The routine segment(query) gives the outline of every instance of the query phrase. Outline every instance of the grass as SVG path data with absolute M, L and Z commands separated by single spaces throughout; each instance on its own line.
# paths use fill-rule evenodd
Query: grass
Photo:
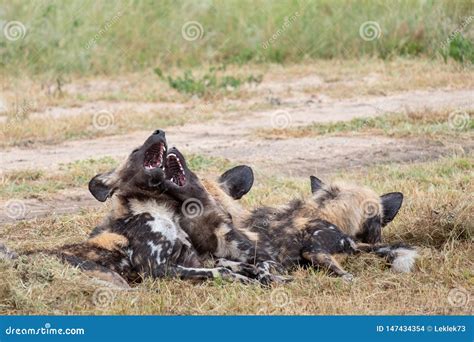
M 342 121 L 326 123 L 316 123 L 306 126 L 285 128 L 281 129 L 268 129 L 258 130 L 257 135 L 263 138 L 272 139 L 283 139 L 307 137 L 313 137 L 325 135 L 348 134 L 358 134 L 383 135 L 400 138 L 419 137 L 424 137 L 432 139 L 452 138 L 459 139 L 462 137 L 469 139 L 474 131 L 474 121 L 472 118 L 474 114 L 472 111 L 452 110 L 446 110 L 432 111 L 424 110 L 415 112 L 395 113 L 375 117 L 355 118 L 349 121 Z
M 219 75 L 219 71 L 225 71 L 225 65 L 218 67 L 211 67 L 202 77 L 198 78 L 194 76 L 191 70 L 186 70 L 182 76 L 174 77 L 170 75 L 165 76 L 160 68 L 155 68 L 154 70 L 155 74 L 163 80 L 166 80 L 169 86 L 181 93 L 183 93 L 202 96 L 214 93 L 220 90 L 231 91 L 238 88 L 245 83 L 252 84 L 259 84 L 262 80 L 262 75 L 254 76 L 255 75 L 250 75 L 245 78 L 236 77 L 228 74 Z
M 439 56 L 442 51 L 447 58 L 461 59 L 472 58 L 465 21 L 473 9 L 472 1 L 462 0 L 453 2 L 448 0 L 435 1 L 401 0 L 393 2 L 381 1 L 334 1 L 322 0 L 280 1 L 260 0 L 257 7 L 253 1 L 215 1 L 203 3 L 164 0 L 159 3 L 127 1 L 107 2 L 86 1 L 73 3 L 50 0 L 31 4 L 21 0 L 14 0 L 3 4 L 4 21 L 20 21 L 24 26 L 24 37 L 17 40 L 1 39 L 2 59 L 0 66 L 6 73 L 44 73 L 59 75 L 75 73 L 88 74 L 106 74 L 168 66 L 196 66 L 207 60 L 212 63 L 283 62 L 297 62 L 317 58 L 357 58 L 365 56 L 388 59 L 394 56 Z M 446 51 L 442 44 L 457 30 L 466 43 L 456 45 L 456 49 L 463 49 L 463 53 Z M 376 21 L 374 40 L 365 41 L 360 34 L 361 25 L 369 21 Z
M 6 111 L 0 108 L 0 148 L 17 152 L 37 145 L 107 136 L 219 119 L 226 125 L 234 119 L 243 121 L 255 112 L 302 107 L 307 102 L 329 102 L 338 99 L 350 100 L 414 91 L 473 89 L 472 69 L 473 50 L 467 18 L 474 8 L 472 2 L 443 0 L 355 1 L 304 0 L 298 1 L 219 1 L 201 2 L 164 0 L 159 3 L 127 0 L 112 2 L 101 1 L 65 2 L 51 0 L 32 3 L 14 0 L 2 4 L 2 25 L 14 20 L 25 24 L 25 36 L 17 40 L 8 40 L 0 26 L 0 107 L 6 104 Z M 130 291 L 115 291 L 54 258 L 42 256 L 22 257 L 15 262 L 0 260 L 0 314 L 384 314 L 472 314 L 472 296 L 474 292 L 474 201 L 474 160 L 468 146 L 467 152 L 454 152 L 446 158 L 421 163 L 377 165 L 358 170 L 342 168 L 325 181 L 340 178 L 370 186 L 380 193 L 402 190 L 406 199 L 398 217 L 383 232 L 386 242 L 403 241 L 419 247 L 421 256 L 412 275 L 397 275 L 387 270 L 385 262 L 373 255 L 352 256 L 340 261 L 357 279 L 350 285 L 323 272 L 304 269 L 295 270 L 293 283 L 266 288 L 214 281 L 195 283 L 173 279 L 148 279 Z M 471 142 L 473 130 L 472 110 L 458 120 L 450 119 L 451 110 L 405 112 L 297 128 L 257 131 L 257 138 L 281 139 L 327 135 L 386 135 L 402 139 L 422 138 L 444 142 Z M 58 192 L 87 191 L 85 186 L 91 177 L 118 164 L 114 157 L 78 161 L 49 169 L 12 170 L 1 175 L 0 200 L 25 199 L 24 203 L 52 203 L 65 200 Z M 17 251 L 47 248 L 84 240 L 105 214 L 108 206 L 77 210 L 77 206 L 64 213 L 0 225 L 0 241 Z M 281 177 L 277 172 L 257 175 L 257 183 L 241 201 L 248 208 L 280 204 L 310 192 L 308 179 Z M 195 155 L 187 157 L 191 169 L 213 177 L 232 166 L 233 162 L 220 158 Z M 361 24 L 374 20 L 380 27 L 380 37 L 367 42 L 360 35 Z M 460 306 L 449 304 L 455 290 L 471 300 Z M 99 112 L 107 127 L 97 127 Z M 185 24 L 193 21 L 196 31 L 186 30 Z M 106 302 L 96 302 L 99 293 Z M 65 112 L 55 117 L 48 112 Z
M 115 167 L 118 162 L 114 159 L 109 157 L 105 157 L 100 159 L 89 159 L 61 165 L 58 170 L 52 172 L 48 172 L 36 170 L 25 170 L 11 171 L 4 174 L 0 186 L 0 198 L 32 198 L 41 195 L 47 195 L 72 187 L 84 187 L 90 180 L 96 174 L 107 171 Z
M 389 165 L 371 168 L 363 173 L 342 173 L 333 177 L 346 179 L 371 186 L 381 193 L 401 190 L 405 195 L 405 203 L 397 218 L 384 232 L 384 237 L 388 242 L 402 240 L 420 247 L 422 256 L 418 261 L 415 273 L 408 275 L 396 275 L 387 270 L 383 260 L 371 255 L 350 257 L 343 262 L 344 266 L 358 278 L 351 286 L 322 272 L 300 269 L 295 272 L 295 282 L 267 289 L 261 287 L 210 281 L 198 284 L 172 279 L 147 280 L 132 291 L 116 291 L 103 287 L 73 268 L 60 263 L 56 259 L 42 256 L 23 258 L 16 262 L 0 261 L 1 272 L 4 276 L 0 280 L 0 312 L 8 314 L 232 314 L 472 314 L 472 305 L 458 306 L 449 305 L 448 297 L 453 289 L 472 293 L 474 286 L 474 275 L 472 271 L 474 209 L 471 195 L 474 191 L 474 160 L 469 155 L 410 165 Z M 0 232 L 0 239 L 16 250 L 50 248 L 64 243 L 81 241 L 102 218 L 105 208 L 86 210 L 82 213 L 44 218 L 5 225 Z M 298 179 L 286 179 L 270 176 L 261 179 L 248 196 L 244 197 L 244 204 L 249 207 L 263 203 L 272 204 L 283 203 L 292 197 L 309 193 L 309 181 Z M 218 161 L 203 161 L 199 156 L 191 163 L 201 169 L 215 169 Z M 92 299 L 101 292 L 107 300 L 98 304 Z M 24 177 L 37 178 L 35 174 Z
M 93 113 L 74 116 L 68 116 L 56 118 L 51 116 L 39 117 L 33 117 L 25 119 L 18 119 L 14 116 L 0 123 L 0 147 L 11 146 L 29 146 L 36 143 L 53 144 L 67 140 L 74 140 L 92 138 L 122 134 L 138 130 L 153 130 L 157 127 L 165 128 L 191 122 L 208 120 L 212 118 L 212 114 L 204 113 L 157 111 L 132 113 L 128 111 L 113 112 L 105 110 L 101 110 Z

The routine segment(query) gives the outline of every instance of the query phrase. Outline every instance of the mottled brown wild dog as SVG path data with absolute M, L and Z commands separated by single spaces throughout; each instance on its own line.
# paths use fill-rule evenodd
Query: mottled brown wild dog
M 173 182 L 165 176 L 171 174 L 174 166 L 170 165 L 168 171 L 166 163 L 167 146 L 164 131 L 157 130 L 140 147 L 136 148 L 122 164 L 114 170 L 96 176 L 89 182 L 89 189 L 96 199 L 103 202 L 110 198 L 112 209 L 101 224 L 94 229 L 89 240 L 84 243 L 64 246 L 52 251 L 40 251 L 42 252 L 57 255 L 66 261 L 105 280 L 112 280 L 117 284 L 125 284 L 141 276 L 160 277 L 171 276 L 189 279 L 225 278 L 231 280 L 252 281 L 223 267 L 207 268 L 201 267 L 201 262 L 186 233 L 179 224 L 180 203 L 164 192 L 166 182 Z
M 264 207 L 253 210 L 244 221 L 243 226 L 253 232 L 260 248 L 264 249 L 271 257 L 289 269 L 297 265 L 309 264 L 318 267 L 325 267 L 335 274 L 348 280 L 352 279 L 352 275 L 345 271 L 334 258 L 333 254 L 352 254 L 362 252 L 372 252 L 387 258 L 394 270 L 401 272 L 410 272 L 416 257 L 416 252 L 413 248 L 398 244 L 391 245 L 380 244 L 382 228 L 394 219 L 401 206 L 403 198 L 401 193 L 390 193 L 380 196 L 370 189 L 358 186 L 341 183 L 325 184 L 316 177 L 311 177 L 311 184 L 312 196 L 305 199 L 294 199 L 286 205 L 278 208 Z
M 234 201 L 240 198 L 249 191 L 253 183 L 253 173 L 250 167 L 244 165 L 238 166 L 224 173 L 217 182 L 199 178 L 188 168 L 185 158 L 176 148 L 169 151 L 167 158 L 167 176 L 172 182 L 167 184 L 166 193 L 182 203 L 182 213 L 179 218 L 179 223 L 189 236 L 194 247 L 201 256 L 211 256 L 218 259 L 218 265 L 227 267 L 240 273 L 256 279 L 265 284 L 277 281 L 285 281 L 289 278 L 279 275 L 283 269 L 268 253 L 265 249 L 259 248 L 252 238 L 253 232 L 235 228 L 245 217 L 246 211 Z M 234 265 L 239 267 L 234 269 Z
M 123 235 L 128 239 L 129 243 L 126 249 L 133 267 L 142 275 L 154 277 L 174 276 L 186 279 L 222 278 L 250 282 L 251 280 L 241 275 L 235 273 L 223 267 L 203 268 L 199 257 L 187 234 L 180 226 L 181 203 L 166 191 L 169 185 L 186 184 L 186 178 L 181 176 L 176 170 L 177 164 L 173 162 L 173 153 L 168 151 L 164 131 L 157 131 L 139 148 L 134 150 L 124 164 L 113 171 L 95 176 L 89 184 L 89 189 L 96 199 L 103 201 L 112 196 L 112 211 L 103 223 L 92 232 L 90 240 L 100 239 L 101 235 L 105 233 L 115 233 Z

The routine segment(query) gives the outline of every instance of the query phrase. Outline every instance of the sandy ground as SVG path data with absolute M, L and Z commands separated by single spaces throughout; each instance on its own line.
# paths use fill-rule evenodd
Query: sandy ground
M 316 138 L 296 138 L 281 140 L 267 140 L 258 138 L 254 132 L 259 129 L 296 127 L 318 122 L 343 121 L 359 117 L 377 116 L 395 111 L 412 111 L 424 109 L 460 108 L 473 109 L 474 90 L 431 90 L 400 93 L 388 96 L 376 96 L 359 99 L 336 100 L 324 97 L 301 97 L 277 98 L 275 109 L 252 112 L 247 115 L 228 113 L 211 122 L 185 125 L 166 129 L 169 144 L 178 146 L 185 152 L 226 158 L 236 162 L 250 164 L 259 173 L 271 172 L 275 174 L 305 177 L 311 174 L 328 174 L 347 169 L 355 169 L 381 163 L 421 161 L 433 159 L 452 152 L 453 147 L 417 139 L 401 139 L 367 136 L 324 136 Z M 131 149 L 138 145 L 149 135 L 150 131 L 139 131 L 128 134 L 88 140 L 69 141 L 56 145 L 43 145 L 26 148 L 16 147 L 0 150 L 1 169 L 5 171 L 27 169 L 55 169 L 61 164 L 83 159 L 110 156 L 118 158 L 125 157 Z M 57 194 L 46 201 L 31 199 L 24 201 L 28 210 L 23 219 L 29 219 L 53 213 L 58 214 L 77 211 L 81 208 L 99 205 L 89 194 L 86 189 L 76 189 Z M 108 110 L 112 112 L 133 107 L 137 112 L 158 109 L 179 110 L 183 105 L 172 103 L 139 103 L 98 101 L 73 108 L 51 107 L 40 113 L 33 113 L 35 117 L 78 115 L 96 110 Z M 1 212 L 0 223 L 12 220 Z M 319 80 L 305 79 L 306 83 L 312 81 L 317 85 Z M 273 91 L 282 85 L 275 83 Z M 471 151 L 472 144 L 464 147 Z

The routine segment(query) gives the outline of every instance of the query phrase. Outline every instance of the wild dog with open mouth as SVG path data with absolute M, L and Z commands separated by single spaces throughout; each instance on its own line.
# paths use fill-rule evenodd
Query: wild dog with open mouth
M 220 278 L 250 282 L 252 281 L 223 267 L 207 268 L 201 267 L 201 262 L 185 231 L 179 226 L 179 215 L 182 205 L 165 192 L 165 184 L 183 181 L 179 179 L 167 180 L 167 176 L 174 170 L 175 165 L 166 158 L 167 152 L 167 146 L 164 132 L 158 130 L 146 140 L 142 146 L 134 150 L 124 164 L 113 171 L 95 176 L 89 183 L 89 191 L 100 201 L 104 201 L 111 197 L 113 209 L 107 218 L 91 234 L 90 241 L 100 240 L 104 234 L 113 233 L 125 236 L 129 242 L 126 249 L 133 267 L 142 275 L 154 277 L 174 276 L 186 279 L 195 279 Z
M 89 189 L 96 199 L 103 202 L 111 197 L 112 210 L 101 225 L 95 228 L 86 242 L 68 245 L 52 250 L 31 251 L 24 254 L 44 253 L 58 256 L 65 261 L 98 278 L 122 287 L 128 287 L 128 283 L 138 280 L 143 276 L 159 277 L 172 276 L 188 279 L 222 278 L 247 282 L 254 281 L 223 267 L 203 268 L 196 252 L 192 246 L 187 235 L 179 226 L 177 214 L 180 210 L 180 204 L 168 195 L 162 192 L 164 188 L 167 145 L 164 132 L 157 130 L 147 139 L 142 146 L 134 150 L 121 166 L 109 172 L 95 176 L 89 183 Z M 0 244 L 0 256 L 8 259 L 16 256 L 4 246 Z
M 379 196 L 371 190 L 361 187 L 344 184 L 333 184 L 327 185 L 312 175 L 311 180 L 312 197 L 305 199 L 294 199 L 286 206 L 279 208 L 262 207 L 254 210 L 244 221 L 243 226 L 252 231 L 259 242 L 261 248 L 265 249 L 273 259 L 281 263 L 285 268 L 290 269 L 296 265 L 309 264 L 314 266 L 327 268 L 335 274 L 350 280 L 353 276 L 345 271 L 334 258 L 333 254 L 352 254 L 362 252 L 372 252 L 388 259 L 395 271 L 404 272 L 410 272 L 417 254 L 413 248 L 400 244 L 388 245 L 378 244 L 381 240 L 381 229 L 394 219 L 401 206 L 403 198 L 402 193 L 391 193 Z
M 236 205 L 234 200 L 240 198 L 249 191 L 253 184 L 253 173 L 250 167 L 244 165 L 238 166 L 224 173 L 219 179 L 219 183 L 199 178 L 188 167 L 185 159 L 178 149 L 172 148 L 167 155 L 166 184 L 166 193 L 175 198 L 182 203 L 182 214 L 179 218 L 179 223 L 189 236 L 193 245 L 200 255 L 211 255 L 219 259 L 217 265 L 227 267 L 240 273 L 250 277 L 254 277 L 262 283 L 267 284 L 275 281 L 280 282 L 289 279 L 279 274 L 284 270 L 269 254 L 248 236 L 254 234 L 248 231 L 235 228 L 234 223 L 239 223 L 245 212 L 240 206 Z

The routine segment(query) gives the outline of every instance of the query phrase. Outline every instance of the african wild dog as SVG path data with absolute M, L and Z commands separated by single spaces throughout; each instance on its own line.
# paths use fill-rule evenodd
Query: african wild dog
M 201 262 L 185 231 L 179 225 L 179 215 L 181 211 L 181 204 L 166 192 L 165 184 L 184 181 L 174 174 L 176 165 L 171 162 L 172 158 L 167 151 L 167 145 L 164 132 L 158 130 L 140 147 L 134 150 L 123 165 L 110 172 L 98 175 L 89 182 L 89 189 L 96 199 L 104 201 L 111 196 L 113 210 L 109 216 L 91 234 L 90 240 L 96 240 L 101 238 L 102 234 L 113 233 L 125 236 L 129 242 L 126 249 L 132 265 L 141 275 L 154 277 L 175 276 L 185 279 L 201 279 L 221 277 L 227 279 L 249 282 L 252 281 L 223 267 L 207 268 L 201 267 Z
M 137 280 L 139 276 L 132 266 L 127 255 L 122 248 L 128 246 L 128 241 L 124 236 L 112 233 L 106 233 L 97 240 L 89 240 L 82 243 L 69 244 L 53 249 L 42 249 L 26 251 L 18 254 L 8 249 L 5 245 L 0 243 L 0 259 L 16 259 L 20 256 L 28 256 L 38 254 L 42 254 L 55 256 L 68 263 L 79 268 L 85 273 L 99 280 L 121 288 L 130 288 L 129 283 Z
M 348 280 L 352 280 L 352 275 L 345 271 L 334 258 L 333 254 L 352 254 L 360 252 L 372 252 L 388 259 L 395 271 L 404 272 L 410 272 L 417 254 L 415 250 L 402 244 L 388 245 L 381 244 L 381 228 L 393 220 L 402 204 L 403 197 L 402 193 L 391 193 L 379 196 L 370 189 L 341 183 L 327 185 L 312 175 L 311 180 L 312 197 L 305 199 L 295 199 L 285 206 L 278 208 L 262 207 L 254 210 L 243 222 L 243 226 L 254 233 L 254 239 L 262 249 L 266 250 L 272 258 L 280 263 L 287 269 L 302 264 L 308 264 L 319 267 L 326 267 L 335 274 Z M 237 266 L 234 270 L 239 271 Z
M 200 255 L 209 255 L 218 259 L 218 265 L 227 267 L 231 269 L 237 264 L 239 273 L 255 278 L 264 284 L 286 281 L 288 277 L 280 275 L 283 269 L 268 253 L 265 249 L 259 247 L 252 239 L 254 233 L 244 230 L 236 229 L 234 225 L 239 223 L 246 213 L 234 200 L 240 198 L 249 191 L 253 183 L 253 171 L 247 166 L 238 166 L 224 173 L 219 179 L 218 183 L 204 179 L 200 179 L 188 168 L 185 158 L 176 148 L 169 151 L 167 159 L 167 174 L 166 193 L 181 202 L 183 207 L 182 213 L 179 218 L 179 223 L 189 236 L 193 245 Z M 199 209 L 198 213 L 186 214 L 187 206 L 194 206 Z
M 28 254 L 41 252 L 60 256 L 64 260 L 100 278 L 125 287 L 127 283 L 143 276 L 157 277 L 172 276 L 188 279 L 222 278 L 247 282 L 253 281 L 224 267 L 203 268 L 197 254 L 185 232 L 180 228 L 177 215 L 180 211 L 182 205 L 164 192 L 165 175 L 173 169 L 173 164 L 167 172 L 166 160 L 167 146 L 164 132 L 157 130 L 147 139 L 142 146 L 134 150 L 121 166 L 112 171 L 95 176 L 89 183 L 89 189 L 96 199 L 103 202 L 110 198 L 112 209 L 101 225 L 95 228 L 87 242 L 64 246 L 52 251 L 35 251 Z

